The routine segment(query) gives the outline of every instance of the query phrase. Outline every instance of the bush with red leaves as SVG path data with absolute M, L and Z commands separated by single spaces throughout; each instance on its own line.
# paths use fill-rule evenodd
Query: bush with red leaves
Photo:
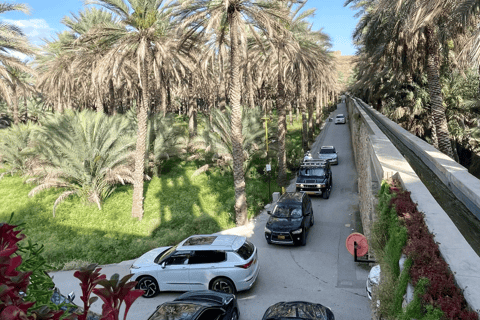
M 430 304 L 441 309 L 447 319 L 478 320 L 478 316 L 475 312 L 468 310 L 468 306 L 460 289 L 456 286 L 454 277 L 449 269 L 448 265 L 441 256 L 438 246 L 435 242 L 433 237 L 425 223 L 423 216 L 417 209 L 416 204 L 410 199 L 410 192 L 397 190 L 392 190 L 396 194 L 390 201 L 390 205 L 394 205 L 399 218 L 403 220 L 408 231 L 408 237 L 407 244 L 404 249 L 404 253 L 409 257 L 412 258 L 413 264 L 410 270 L 410 276 L 415 287 L 420 278 L 427 278 L 430 284 L 422 298 L 425 303 Z
M 17 243 L 25 237 L 20 232 L 13 230 L 18 226 L 0 223 L 0 320 L 59 320 L 63 315 L 63 311 L 50 310 L 46 305 L 34 310 L 30 310 L 36 302 L 25 302 L 20 292 L 26 292 L 30 281 L 31 272 L 21 272 L 16 270 L 22 263 L 22 256 L 15 255 L 18 249 Z M 119 274 L 114 274 L 109 281 L 105 275 L 101 275 L 96 265 L 91 265 L 75 272 L 74 276 L 79 279 L 83 294 L 81 298 L 84 303 L 84 309 L 82 314 L 72 314 L 63 319 L 71 319 L 86 320 L 90 306 L 98 297 L 90 297 L 92 292 L 103 300 L 102 313 L 100 320 L 118 320 L 120 316 L 119 312 L 123 303 L 125 303 L 124 320 L 131 306 L 136 299 L 143 294 L 143 290 L 135 290 L 136 281 L 128 281 L 132 275 L 127 275 L 120 279 Z M 95 288 L 98 284 L 104 288 Z

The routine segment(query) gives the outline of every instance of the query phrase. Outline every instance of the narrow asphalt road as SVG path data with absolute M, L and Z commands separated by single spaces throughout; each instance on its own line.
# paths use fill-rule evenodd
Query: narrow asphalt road
M 289 301 L 300 300 L 320 303 L 331 308 L 337 320 L 371 320 L 370 304 L 365 291 L 365 283 L 369 268 L 356 263 L 345 247 L 345 240 L 353 230 L 355 223 L 355 216 L 358 212 L 357 178 L 348 125 L 336 125 L 332 122 L 327 122 L 324 130 L 312 147 L 312 153 L 316 154 L 321 145 L 334 145 L 339 153 L 339 165 L 332 166 L 333 176 L 333 188 L 329 200 L 318 197 L 312 198 L 315 220 L 315 224 L 309 231 L 306 247 L 292 247 L 267 244 L 264 237 L 264 228 L 268 215 L 264 212 L 259 215 L 251 225 L 251 229 L 242 232 L 247 234 L 252 242 L 257 246 L 260 266 L 260 274 L 255 284 L 249 291 L 241 292 L 237 295 L 242 320 L 260 320 L 268 306 L 280 301 Z M 146 320 L 159 304 L 175 299 L 180 294 L 173 292 L 163 292 L 153 298 L 147 299 L 141 297 L 133 305 L 128 315 L 129 320 Z M 61 271 L 51 273 L 58 288 L 65 294 L 74 291 L 76 295 L 75 302 L 81 306 L 81 293 L 77 278 L 73 278 L 73 271 Z M 109 277 L 114 273 L 118 273 L 122 276 L 128 274 L 131 261 L 115 265 L 104 266 L 102 272 Z M 332 116 L 341 113 L 346 114 L 345 104 L 340 104 Z M 93 304 L 92 310 L 101 313 L 101 303 L 98 301 Z M 295 189 L 292 184 L 288 190 Z

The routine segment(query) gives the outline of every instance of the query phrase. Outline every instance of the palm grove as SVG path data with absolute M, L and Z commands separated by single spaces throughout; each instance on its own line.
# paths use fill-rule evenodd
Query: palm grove
M 76 195 L 101 207 L 102 201 L 111 194 L 117 184 L 133 184 L 132 217 L 143 219 L 144 181 L 158 172 L 159 163 L 164 159 L 189 151 L 212 152 L 219 163 L 232 170 L 234 179 L 236 224 L 241 225 L 247 222 L 247 205 L 245 191 L 245 173 L 254 155 L 266 157 L 262 118 L 266 116 L 274 120 L 277 144 L 271 156 L 278 162 L 278 185 L 285 186 L 287 182 L 287 161 L 285 145 L 287 114 L 295 108 L 302 113 L 304 142 L 308 140 L 321 122 L 323 108 L 338 95 L 334 60 L 327 35 L 320 31 L 314 31 L 307 20 L 315 10 L 302 10 L 306 1 L 244 0 L 182 0 L 174 1 L 152 0 L 87 0 L 85 10 L 65 17 L 62 22 L 69 28 L 39 48 L 30 45 L 21 30 L 13 25 L 3 23 L 0 32 L 2 53 L 0 89 L 4 106 L 15 124 L 1 134 L 2 159 L 9 171 L 27 175 L 38 185 L 29 192 L 31 196 L 46 188 L 61 187 L 64 191 L 55 201 L 52 212 L 67 196 Z M 1 3 L 0 13 L 17 10 L 28 12 L 28 5 Z M 175 123 L 175 114 L 185 114 L 189 132 L 185 135 Z M 206 120 L 205 128 L 200 131 L 196 123 L 200 113 Z M 21 53 L 31 57 L 24 62 L 11 53 Z
M 479 17 L 480 1 L 457 0 L 453 1 L 439 0 L 394 0 L 366 1 L 348 0 L 344 3 L 358 10 L 360 19 L 353 36 L 358 49 L 358 64 L 356 70 L 356 82 L 352 89 L 353 94 L 359 96 L 411 132 L 425 139 L 443 152 L 466 166 L 470 166 L 469 170 L 478 177 L 480 173 L 480 143 L 479 103 L 480 99 L 479 74 Z

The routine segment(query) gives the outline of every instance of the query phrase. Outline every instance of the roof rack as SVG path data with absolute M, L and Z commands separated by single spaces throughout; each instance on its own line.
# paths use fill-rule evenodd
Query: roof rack
M 327 161 L 323 160 L 315 159 L 311 159 L 313 160 L 304 160 L 304 162 L 300 165 L 303 166 L 325 166 L 327 163 Z

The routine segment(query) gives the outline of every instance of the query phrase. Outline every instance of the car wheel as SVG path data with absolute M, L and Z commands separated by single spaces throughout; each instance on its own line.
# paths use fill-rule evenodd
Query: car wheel
M 232 281 L 226 278 L 222 277 L 214 280 L 211 285 L 211 290 L 233 294 L 235 294 L 235 287 Z
M 328 199 L 330 194 L 330 190 L 328 187 L 328 189 L 326 188 L 322 193 L 323 200 L 324 199 Z
M 158 285 L 156 281 L 153 277 L 147 276 L 142 278 L 141 278 L 137 285 L 137 288 L 143 290 L 144 292 L 143 297 L 148 298 L 154 297 L 159 291 L 159 289 Z
M 237 309 L 235 309 L 232 314 L 231 320 L 238 320 L 239 318 L 238 312 Z
M 303 246 L 307 245 L 306 244 L 306 229 L 303 229 L 301 240 L 301 243 L 299 243 Z
M 310 222 L 310 226 L 313 226 L 314 224 L 314 215 L 312 211 L 312 216 Z

